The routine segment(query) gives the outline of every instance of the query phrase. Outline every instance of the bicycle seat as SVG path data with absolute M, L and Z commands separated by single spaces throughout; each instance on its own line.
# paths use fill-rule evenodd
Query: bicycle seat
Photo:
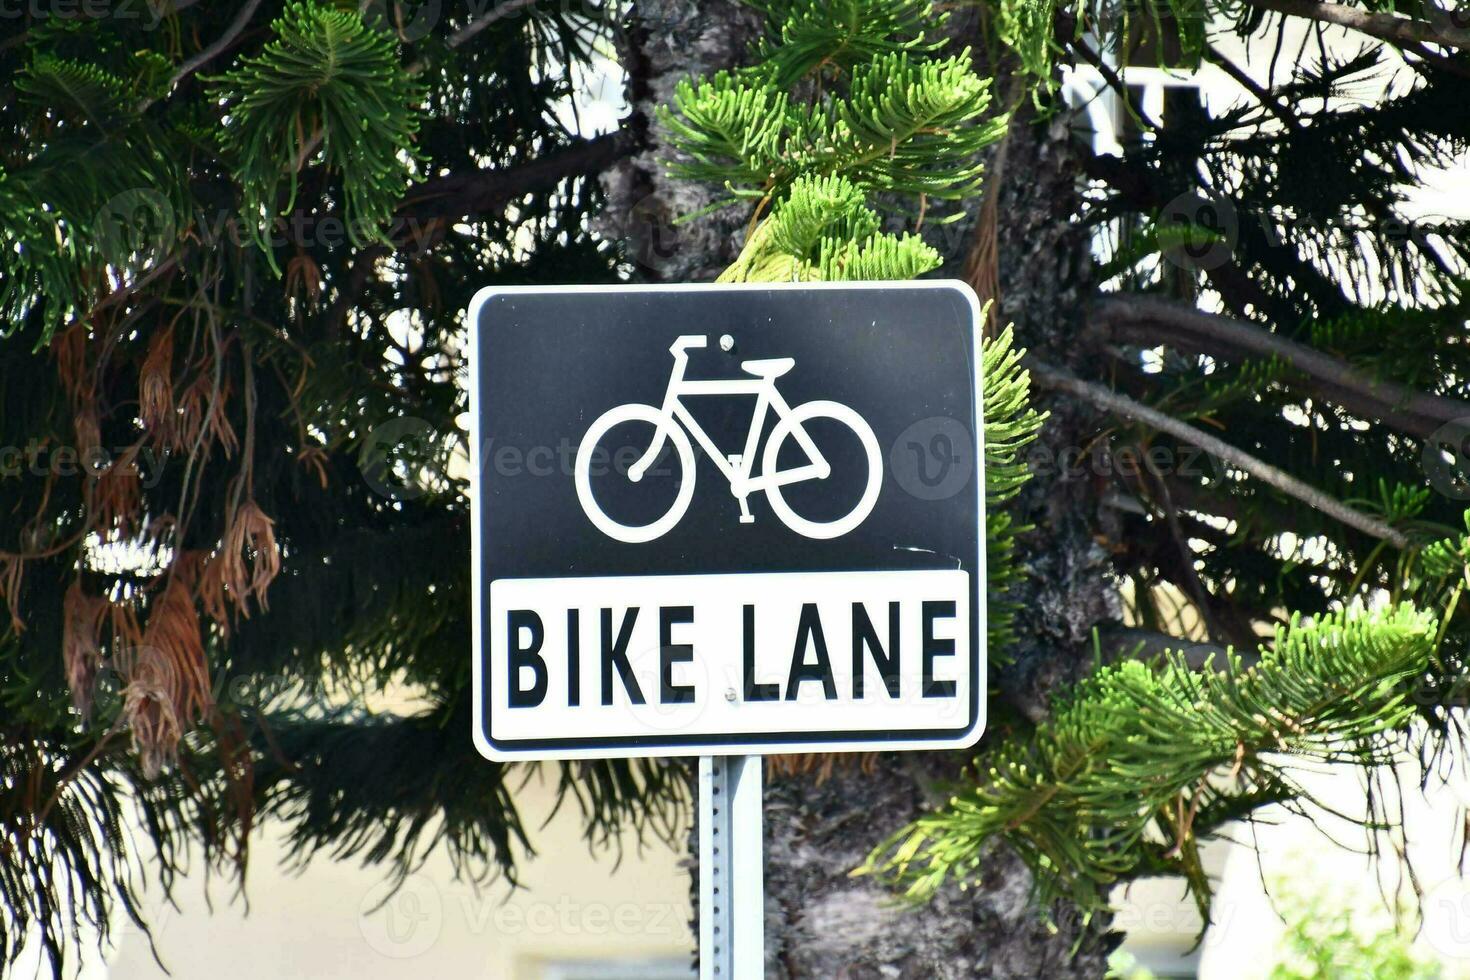
M 741 361 L 741 369 L 754 376 L 770 379 L 779 377 L 790 371 L 795 365 L 795 358 L 773 358 Z

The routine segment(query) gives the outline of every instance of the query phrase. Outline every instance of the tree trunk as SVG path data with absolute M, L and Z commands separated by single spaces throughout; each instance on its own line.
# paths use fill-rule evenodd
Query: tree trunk
M 900 902 L 880 882 L 847 876 L 884 837 L 943 800 L 942 783 L 956 779 L 971 754 L 881 754 L 868 769 L 838 762 L 826 778 L 811 774 L 771 778 L 766 794 L 767 976 L 790 980 L 894 978 L 1101 978 L 1114 941 L 1097 921 L 1085 928 L 1073 908 L 1047 909 L 1057 929 L 1054 933 L 1031 898 L 1029 874 L 1009 847 L 993 846 L 968 889 L 951 886 L 920 907 Z M 1023 541 L 1021 555 L 1032 574 L 1020 585 L 1016 648 L 1002 652 L 1011 662 L 990 668 L 991 682 L 1014 711 L 1034 721 L 1044 717 L 1055 689 L 1076 679 L 1092 661 L 1091 630 L 1096 623 L 1117 617 L 1117 600 L 1107 575 L 1108 557 L 1093 538 L 1104 518 L 1095 481 L 1040 468 L 1017 505 L 1021 519 L 1037 528 Z M 1068 363 L 1088 284 L 1088 241 L 1070 222 L 1078 197 L 1077 170 L 1064 118 L 1043 125 L 1022 109 L 999 159 L 992 164 L 998 228 L 999 323 L 1014 323 L 1019 343 L 1055 363 Z M 1055 458 L 1066 446 L 1077 445 L 1089 422 L 1066 403 L 1043 403 L 1052 415 L 1039 441 L 1042 458 Z
M 596 228 L 606 239 L 621 242 L 637 276 L 645 281 L 694 282 L 713 280 L 738 255 L 743 242 L 745 217 L 739 208 L 725 208 L 692 220 L 676 223 L 681 216 L 699 215 L 721 197 L 721 189 L 667 177 L 664 164 L 676 155 L 662 139 L 655 122 L 655 109 L 672 102 L 675 85 L 685 78 L 705 76 L 741 63 L 761 21 L 753 8 L 730 0 L 639 0 L 620 32 L 618 51 L 627 78 L 625 95 L 631 111 L 626 123 L 640 143 L 640 150 L 603 174 L 601 184 L 607 199 Z
M 1016 855 L 1003 845 L 993 846 L 968 889 L 950 885 L 928 904 L 905 903 L 881 882 L 848 876 L 881 840 L 943 799 L 939 785 L 956 778 L 973 753 L 908 753 L 839 760 L 824 773 L 780 774 L 768 766 L 766 796 L 766 976 L 783 980 L 817 980 L 1102 977 L 1113 940 L 1096 920 L 1087 926 L 1068 907 L 1050 908 L 1051 926 L 1031 898 L 1030 877 Z M 622 43 L 633 119 L 646 148 L 603 178 L 608 201 L 600 229 L 623 241 L 640 277 L 656 281 L 712 280 L 738 253 L 745 215 L 736 207 L 675 227 L 673 216 L 696 213 L 717 198 L 717 191 L 668 178 L 657 161 L 670 155 L 649 125 L 653 107 L 668 100 L 676 80 L 739 63 L 755 25 L 747 10 L 728 3 L 661 0 L 638 4 Z M 999 286 L 999 323 L 1015 323 L 1018 341 L 1054 363 L 1069 364 L 1088 286 L 1088 240 L 1071 222 L 1079 198 L 1079 171 L 1063 116 L 1037 123 L 1023 98 L 1005 150 L 992 165 L 996 249 L 985 281 Z M 1021 586 L 1024 611 L 1007 665 L 991 667 L 990 682 L 1013 712 L 1033 721 L 1045 716 L 1054 689 L 1078 677 L 1092 661 L 1091 627 L 1117 616 L 1117 600 L 1107 574 L 1108 556 L 1093 540 L 1105 519 L 1095 481 L 1043 468 L 1017 503 L 1021 520 L 1037 527 L 1023 544 L 1022 556 L 1034 574 Z M 1079 442 L 1088 420 L 1067 403 L 1055 403 L 1039 445 L 1052 455 Z M 971 266 L 972 233 L 955 248 L 955 272 Z

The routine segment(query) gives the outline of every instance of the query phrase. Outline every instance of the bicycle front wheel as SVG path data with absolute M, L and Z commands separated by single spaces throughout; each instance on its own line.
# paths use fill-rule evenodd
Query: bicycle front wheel
M 813 539 L 832 539 L 852 531 L 864 521 L 875 506 L 881 486 L 882 472 L 881 455 L 876 437 L 867 422 L 853 409 L 834 401 L 812 401 L 798 406 L 773 427 L 763 457 L 763 470 L 766 475 L 779 473 L 779 458 L 784 444 L 794 431 L 813 421 L 827 420 L 849 429 L 861 444 L 866 460 L 866 476 L 862 494 L 854 508 L 843 516 L 827 521 L 810 520 L 797 513 L 784 496 L 780 485 L 772 484 L 766 491 L 768 501 L 774 513 L 791 530 Z
M 643 543 L 657 539 L 674 527 L 687 511 L 694 491 L 695 459 L 689 438 L 676 422 L 652 406 L 634 403 L 615 407 L 596 419 L 579 444 L 575 466 L 575 483 L 580 504 L 593 525 L 608 536 L 626 543 Z M 615 518 L 595 493 L 594 481 L 609 502 L 640 496 L 628 489 L 638 483 L 648 498 L 658 490 L 642 471 L 635 471 L 632 464 L 663 438 L 674 447 L 680 471 L 670 474 L 679 482 L 672 501 L 663 515 L 646 521 L 647 514 L 630 517 L 620 510 Z M 620 446 L 606 445 L 610 432 L 624 426 L 627 437 Z

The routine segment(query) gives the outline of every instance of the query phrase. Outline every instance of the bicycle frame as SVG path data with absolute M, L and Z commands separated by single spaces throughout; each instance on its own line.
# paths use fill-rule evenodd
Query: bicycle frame
M 742 501 L 751 493 L 810 479 L 826 479 L 832 468 L 802 425 L 792 428 L 793 435 L 810 462 L 798 467 L 752 477 L 759 442 L 767 413 L 773 411 L 779 420 L 791 415 L 791 408 L 776 387 L 774 378 L 759 377 L 750 379 L 689 381 L 685 379 L 689 348 L 704 347 L 708 338 L 700 336 L 683 336 L 670 348 L 675 362 L 660 410 L 672 426 L 676 419 L 689 432 L 729 482 L 732 493 Z M 756 404 L 743 452 L 728 459 L 682 402 L 683 396 L 755 395 Z M 665 427 L 659 427 L 647 451 L 629 470 L 630 479 L 637 483 L 662 452 L 667 437 Z

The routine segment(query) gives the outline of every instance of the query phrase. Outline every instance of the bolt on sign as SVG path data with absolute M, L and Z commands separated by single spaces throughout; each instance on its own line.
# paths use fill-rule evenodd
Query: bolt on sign
M 964 747 L 978 740 L 984 722 L 983 487 L 977 302 L 967 286 L 953 281 L 907 283 L 671 286 L 497 287 L 481 290 L 469 311 L 474 539 L 474 740 L 485 757 L 508 760 Z

